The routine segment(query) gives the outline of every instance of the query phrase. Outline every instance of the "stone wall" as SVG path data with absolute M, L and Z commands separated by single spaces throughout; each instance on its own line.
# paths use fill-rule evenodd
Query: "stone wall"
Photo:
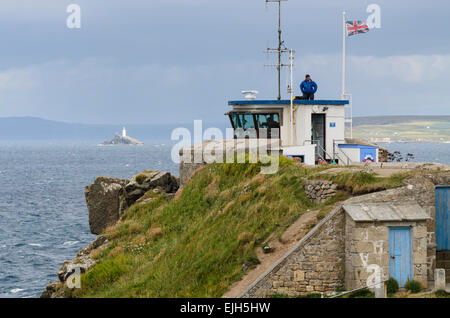
M 344 232 L 344 214 L 341 209 L 335 209 L 269 270 L 263 275 L 245 291 L 241 297 L 268 297 L 274 294 L 281 294 L 291 296 L 296 296 L 314 293 L 332 293 L 344 286 L 344 259 L 345 255 Z
M 386 281 L 389 277 L 389 264 L 390 260 L 389 247 L 389 226 L 412 226 L 413 262 L 413 279 L 421 283 L 423 287 L 427 287 L 427 228 L 426 221 L 416 222 L 361 222 L 355 223 L 347 214 L 346 219 L 346 230 L 345 249 L 346 253 L 345 270 L 345 287 L 347 291 L 376 283 L 376 278 L 379 274 Z
M 180 180 L 180 185 L 183 185 L 187 183 L 190 178 L 194 175 L 195 171 L 205 166 L 207 164 L 205 163 L 187 163 L 182 161 L 179 166 Z
M 336 194 L 337 185 L 333 184 L 333 181 L 321 180 L 307 180 L 305 184 L 305 191 L 306 195 L 312 202 L 317 203 L 325 202 L 331 198 Z
M 241 138 L 237 139 L 211 140 L 196 144 L 192 146 L 183 148 L 179 150 L 180 162 L 180 184 L 184 185 L 198 169 L 209 163 L 218 162 L 234 162 L 236 156 L 248 155 L 254 158 L 259 158 L 268 154 L 279 155 L 282 153 L 279 139 L 268 139 Z
M 443 269 L 445 270 L 446 275 L 446 279 L 447 283 L 450 283 L 450 251 L 438 251 L 436 257 L 437 258 L 436 263 L 436 268 Z

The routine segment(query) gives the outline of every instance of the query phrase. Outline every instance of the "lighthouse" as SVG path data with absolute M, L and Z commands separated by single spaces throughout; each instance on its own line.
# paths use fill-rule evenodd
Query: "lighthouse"
M 126 137 L 127 136 L 126 129 L 127 128 L 123 127 L 122 132 L 122 137 Z

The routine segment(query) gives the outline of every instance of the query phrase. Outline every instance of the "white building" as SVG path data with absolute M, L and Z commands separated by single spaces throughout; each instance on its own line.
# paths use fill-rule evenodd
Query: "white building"
M 301 158 L 304 163 L 313 165 L 321 160 L 349 165 L 353 162 L 362 162 L 366 160 L 377 161 L 378 153 L 376 146 L 370 147 L 366 145 L 348 144 L 345 138 L 345 107 L 349 102 L 345 100 L 294 100 L 292 109 L 290 100 L 249 100 L 229 101 L 232 110 L 226 114 L 230 117 L 231 124 L 235 132 L 235 138 L 279 138 L 284 156 Z M 364 151 L 364 159 L 360 152 Z M 271 128 L 271 133 L 266 131 Z

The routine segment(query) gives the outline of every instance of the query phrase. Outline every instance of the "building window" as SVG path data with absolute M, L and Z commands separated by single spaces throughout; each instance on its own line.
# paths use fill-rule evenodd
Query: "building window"
M 235 132 L 235 138 L 280 138 L 280 117 L 279 113 L 260 113 L 238 112 L 230 112 L 228 114 Z M 277 131 L 273 131 L 275 128 Z

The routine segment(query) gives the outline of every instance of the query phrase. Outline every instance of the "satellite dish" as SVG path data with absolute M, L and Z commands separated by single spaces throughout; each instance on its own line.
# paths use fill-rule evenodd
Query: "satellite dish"
M 243 97 L 247 100 L 256 100 L 256 95 L 260 92 L 256 90 L 250 90 L 248 91 L 244 91 L 240 92 L 245 96 Z

